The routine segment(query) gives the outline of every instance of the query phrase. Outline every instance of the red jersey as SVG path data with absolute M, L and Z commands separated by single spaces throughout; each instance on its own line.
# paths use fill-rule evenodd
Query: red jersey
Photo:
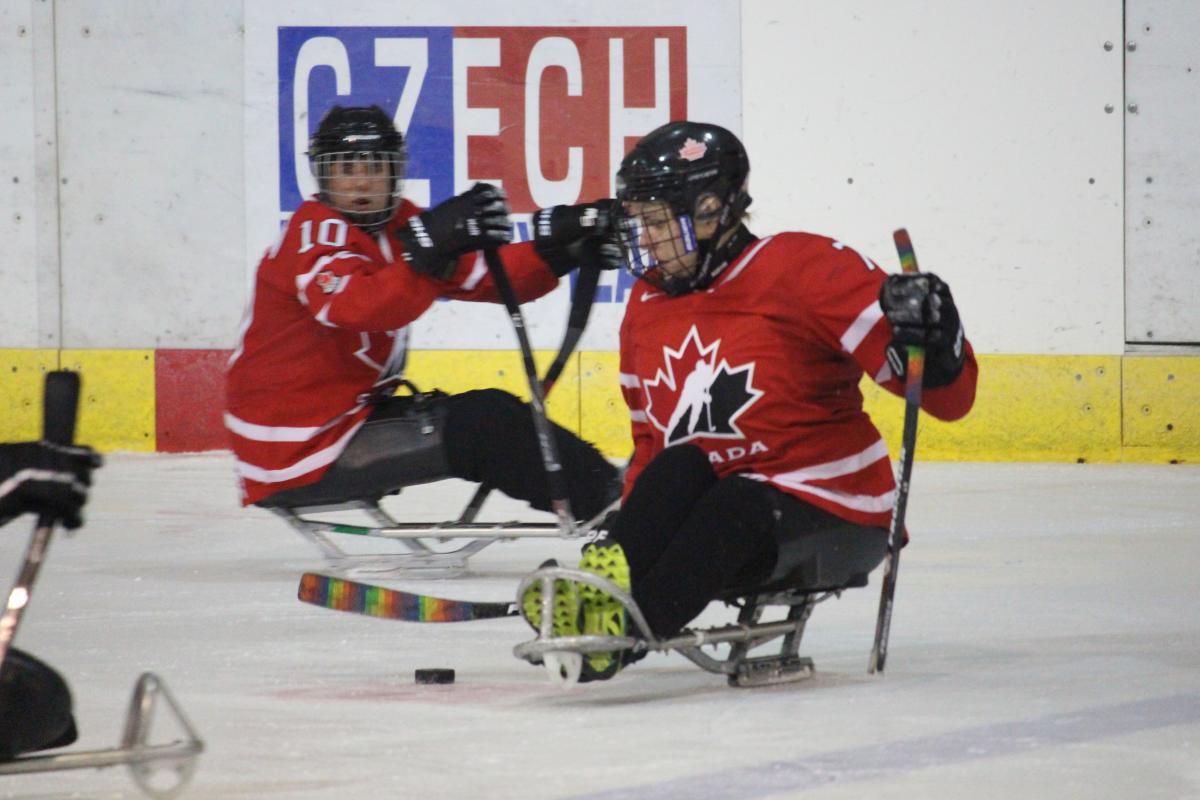
M 315 482 L 329 468 L 370 413 L 368 399 L 373 389 L 402 374 L 407 350 L 407 328 L 440 297 L 477 301 L 499 301 L 481 252 L 462 256 L 452 277 L 443 281 L 417 273 L 404 262 L 393 230 L 421 210 L 406 200 L 382 232 L 367 233 L 327 206 L 311 199 L 299 207 L 278 240 L 260 262 L 238 342 L 227 371 L 225 423 L 230 432 L 244 504 L 252 504 L 277 491 Z M 559 281 L 527 243 L 504 246 L 501 250 L 513 287 L 522 302 L 552 291 Z
M 886 444 L 863 409 L 859 381 L 864 372 L 889 391 L 903 397 L 903 383 L 893 375 L 884 355 L 892 333 L 877 299 L 886 274 L 863 255 L 831 239 L 804 233 L 783 233 L 752 242 L 709 288 L 673 298 L 641 281 L 631 295 L 621 329 L 620 382 L 630 412 L 635 453 L 626 477 L 625 494 L 649 460 L 667 445 L 687 442 L 704 448 L 718 476 L 737 474 L 764 481 L 851 522 L 887 528 L 896 486 Z M 967 342 L 963 373 L 949 386 L 923 391 L 922 408 L 941 420 L 963 417 L 973 405 L 978 366 Z

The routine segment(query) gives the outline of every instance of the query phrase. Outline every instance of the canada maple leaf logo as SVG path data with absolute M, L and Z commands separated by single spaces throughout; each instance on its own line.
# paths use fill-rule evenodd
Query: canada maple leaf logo
M 693 324 L 678 349 L 663 346 L 663 367 L 659 368 L 654 378 L 643 383 L 647 399 L 646 414 L 651 423 L 665 434 L 665 444 L 675 444 L 701 437 L 740 439 L 745 437 L 735 422 L 764 393 L 753 386 L 754 362 L 733 366 L 719 356 L 720 338 L 705 346 L 697 329 Z
M 690 161 L 694 161 L 704 157 L 707 151 L 707 145 L 703 142 L 688 137 L 678 151 L 678 155 L 682 158 Z

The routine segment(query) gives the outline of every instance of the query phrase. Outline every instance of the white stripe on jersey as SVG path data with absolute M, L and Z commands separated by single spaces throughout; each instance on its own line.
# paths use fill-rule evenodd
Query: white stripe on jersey
M 395 256 L 390 243 L 390 239 L 389 235 L 382 231 L 376 234 L 375 239 L 380 248 L 381 253 L 389 264 L 395 263 Z
M 638 411 L 630 410 L 630 418 L 632 422 L 640 422 L 644 423 L 648 421 L 648 417 L 644 411 Z
M 881 459 L 888 457 L 887 444 L 880 438 L 873 444 L 859 453 L 834 461 L 809 466 L 773 476 L 767 479 L 779 482 L 802 483 L 813 480 L 821 480 L 833 478 L 857 472 Z
M 813 486 L 808 482 L 835 478 L 855 473 L 888 456 L 886 443 L 881 439 L 859 453 L 834 461 L 814 465 L 772 476 L 752 474 L 746 476 L 759 480 L 765 480 L 783 487 L 808 493 L 826 499 L 850 509 L 866 512 L 882 512 L 890 509 L 894 498 L 894 489 L 876 496 L 850 494 L 825 487 Z
M 362 345 L 360 349 L 354 352 L 354 357 L 358 359 L 382 375 L 384 369 L 384 365 L 378 363 L 369 357 L 367 354 L 371 347 L 372 343 L 371 334 L 367 332 L 360 332 L 360 341 Z
M 774 236 L 767 236 L 756 243 L 743 258 L 740 259 L 737 265 L 724 279 L 719 282 L 722 284 L 727 283 L 735 278 L 745 269 L 761 248 L 767 244 Z M 711 288 L 707 290 L 711 292 L 715 289 Z
M 622 387 L 633 388 L 638 388 L 640 385 L 640 381 L 637 375 L 628 373 L 619 373 L 619 382 Z
M 878 301 L 874 301 L 863 309 L 855 320 L 843 334 L 840 339 L 841 344 L 847 353 L 853 353 L 867 336 L 878 321 L 883 318 L 883 311 Z
M 474 290 L 487 272 L 487 267 L 483 251 L 478 251 L 474 262 L 471 271 L 461 285 L 461 288 L 468 291 Z
M 823 498 L 853 510 L 870 513 L 878 513 L 885 512 L 892 508 L 894 500 L 894 489 L 878 496 L 860 495 L 853 495 L 831 489 L 806 485 L 794 485 L 780 483 L 780 485 Z
M 332 261 L 347 258 L 358 258 L 366 261 L 370 260 L 366 255 L 347 251 L 339 251 L 318 258 L 312 268 L 306 273 L 297 276 L 295 280 L 298 300 L 305 307 L 309 307 L 305 292 L 308 286 L 323 269 Z
M 264 469 L 240 460 L 235 462 L 235 471 L 241 477 L 263 483 L 278 483 L 302 476 L 331 463 L 340 456 L 349 440 L 359 429 L 365 423 L 365 419 L 355 424 L 341 437 L 331 445 L 304 458 L 288 467 L 271 470 Z
M 227 412 L 224 413 L 224 424 L 231 432 L 244 439 L 261 442 L 300 442 L 307 441 L 333 427 L 343 419 L 356 413 L 362 408 L 362 404 L 357 404 L 353 408 L 324 425 L 316 427 L 265 426 L 247 422 Z

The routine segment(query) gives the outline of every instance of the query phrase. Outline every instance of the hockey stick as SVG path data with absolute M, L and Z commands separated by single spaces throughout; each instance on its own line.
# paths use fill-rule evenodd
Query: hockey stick
M 345 611 L 378 618 L 417 622 L 457 622 L 515 616 L 519 613 L 515 602 L 460 601 L 407 592 L 314 573 L 304 573 L 298 588 L 298 597 L 301 601 L 333 610 Z
M 899 463 L 899 480 L 896 488 L 888 539 L 888 546 L 874 641 L 869 664 L 869 673 L 882 672 L 885 666 L 897 576 L 904 535 L 904 522 L 914 458 L 921 398 L 925 348 L 910 345 L 907 349 L 907 373 L 905 387 L 905 414 Z M 894 232 L 894 240 L 904 274 L 920 272 L 908 231 L 902 227 Z
M 10 591 L 0 624 L 0 670 L 4 662 L 25 608 L 28 603 L 39 569 L 44 558 L 57 520 L 53 515 L 43 513 L 39 517 L 15 584 Z M 46 374 L 43 404 L 43 440 L 55 444 L 70 445 L 74 438 L 79 392 L 79 377 L 77 373 L 66 371 L 53 371 Z
M 573 291 L 567 327 L 557 355 L 547 371 L 541 382 L 543 398 L 548 396 L 577 345 L 587 324 L 593 304 L 600 274 L 598 269 L 580 268 Z M 458 521 L 466 523 L 473 522 L 487 497 L 494 487 L 486 483 L 479 485 Z
M 537 376 L 536 368 L 522 313 L 514 291 L 498 252 L 494 248 L 483 251 L 486 264 L 510 317 L 517 336 L 530 389 L 533 417 L 547 479 L 552 507 L 563 535 L 568 536 L 574 533 L 574 519 L 566 493 L 566 487 L 561 465 L 545 410 L 545 401 L 541 383 Z

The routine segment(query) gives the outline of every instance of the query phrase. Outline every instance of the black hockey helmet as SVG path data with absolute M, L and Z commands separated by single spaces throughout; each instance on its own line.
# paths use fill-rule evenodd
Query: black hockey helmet
M 335 106 L 325 114 L 309 142 L 308 155 L 312 172 L 317 181 L 319 196 L 322 201 L 344 214 L 357 226 L 369 231 L 378 230 L 392 218 L 400 203 L 405 164 L 405 150 L 403 137 L 387 114 L 377 104 L 367 107 L 349 107 Z M 386 170 L 391 179 L 381 206 L 365 210 L 352 204 L 335 203 L 328 190 L 329 179 L 334 175 L 335 165 L 350 162 L 365 162 L 374 170 Z M 365 198 L 370 206 L 379 206 L 380 194 L 359 195 L 359 201 Z
M 744 146 L 733 133 L 719 125 L 675 120 L 645 135 L 624 158 L 617 173 L 617 221 L 630 272 L 675 295 L 708 286 L 726 266 L 731 254 L 722 252 L 721 239 L 738 225 L 751 200 L 746 190 L 750 164 Z M 695 268 L 686 274 L 666 275 L 642 240 L 645 223 L 629 212 L 626 202 L 647 203 L 656 201 L 666 204 L 681 229 L 679 237 L 685 252 L 697 252 Z M 717 220 L 716 229 L 702 240 L 695 238 L 695 223 Z

